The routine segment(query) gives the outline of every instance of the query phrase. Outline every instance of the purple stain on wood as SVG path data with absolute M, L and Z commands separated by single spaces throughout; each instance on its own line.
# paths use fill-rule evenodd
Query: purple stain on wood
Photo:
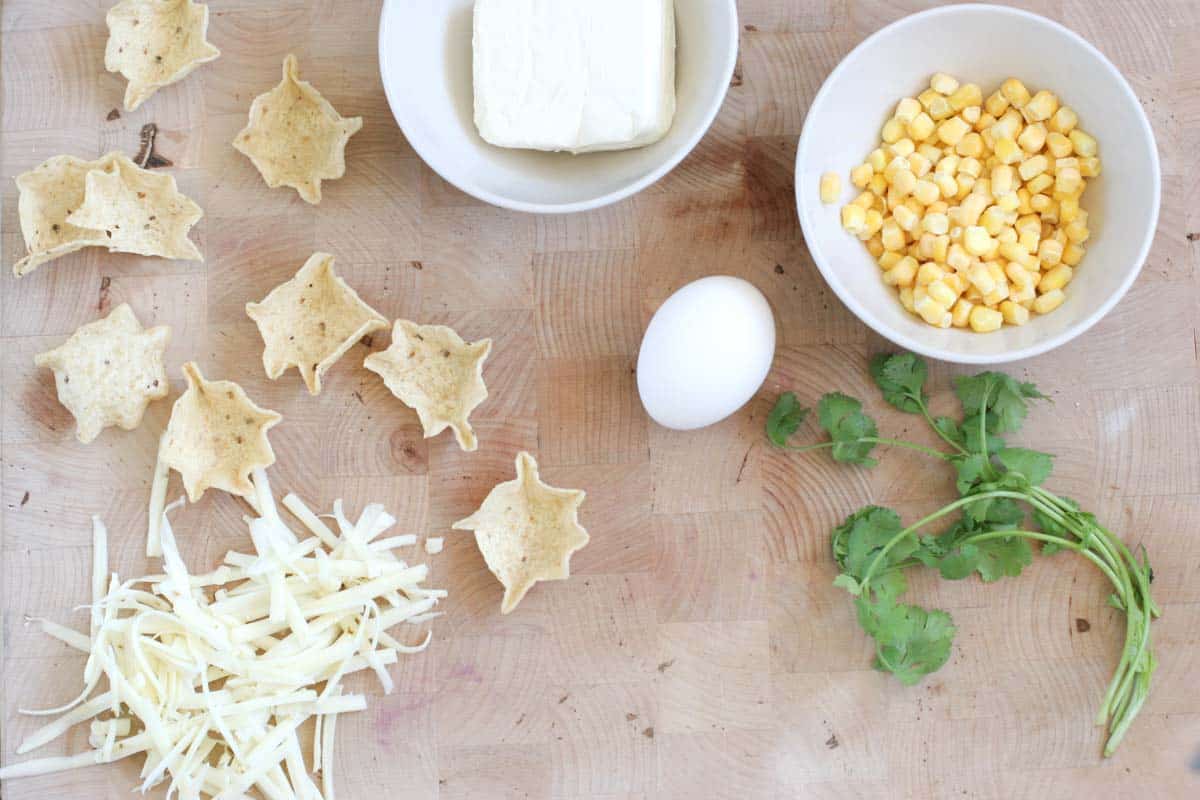
M 457 679 L 464 680 L 475 683 L 482 683 L 483 679 L 476 669 L 473 664 L 458 664 L 450 671 L 449 676 L 452 679 Z

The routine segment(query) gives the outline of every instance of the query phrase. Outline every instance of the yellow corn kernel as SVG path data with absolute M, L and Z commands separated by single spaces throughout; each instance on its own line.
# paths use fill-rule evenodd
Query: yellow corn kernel
M 898 171 L 893 179 L 891 184 L 892 188 L 896 190 L 901 197 L 906 197 L 912 193 L 915 189 L 917 180 L 915 175 L 907 168 Z
M 915 144 L 911 138 L 904 137 L 890 144 L 888 150 L 894 157 L 898 157 L 906 159 L 915 151 Z
M 1069 194 L 1078 191 L 1082 186 L 1082 177 L 1078 167 L 1067 167 L 1056 170 L 1055 185 L 1055 191 L 1061 193 Z
M 998 90 L 987 98 L 984 104 L 985 111 L 990 114 L 996 117 L 1000 116 L 1009 108 L 1009 102 L 1002 92 Z
M 1004 228 L 1004 221 L 1001 210 L 995 206 L 989 206 L 983 213 L 979 221 L 982 228 L 986 231 L 989 236 L 994 237 L 998 236 Z M 976 253 L 976 255 L 982 255 L 982 253 Z
M 905 132 L 904 127 L 904 123 L 893 117 L 886 122 L 883 127 L 881 133 L 881 139 L 886 143 L 891 144 L 903 138 Z
M 1053 163 L 1055 173 L 1068 168 L 1073 168 L 1078 169 L 1080 163 L 1078 157 L 1070 156 L 1072 157 L 1057 158 Z
M 982 89 L 976 84 L 968 83 L 960 86 L 951 93 L 948 99 L 951 107 L 958 113 L 969 107 L 976 107 L 981 105 L 983 101 Z
M 926 206 L 925 213 L 947 213 L 949 206 L 944 200 L 939 199 L 931 203 Z
M 920 286 L 924 286 L 936 280 L 939 280 L 945 276 L 945 271 L 934 262 L 926 262 L 920 266 L 916 274 L 916 285 Z
M 1015 182 L 1015 171 L 1011 166 L 1005 165 L 997 165 L 992 168 L 991 173 L 991 190 L 994 196 L 1000 196 L 1015 191 L 1016 187 Z
M 1035 252 L 1038 248 L 1040 240 L 1040 223 L 1037 231 L 1029 231 L 1018 234 L 1018 244 L 1025 250 L 1031 253 Z
M 974 178 L 978 179 L 982 173 L 982 165 L 977 158 L 968 156 L 960 160 L 958 167 L 958 171 L 969 175 Z
M 1017 142 L 1023 151 L 1032 154 L 1036 154 L 1042 149 L 1046 141 L 1047 133 L 1045 126 L 1039 123 L 1029 125 L 1024 129 L 1018 137 Z
M 1030 94 L 1028 90 L 1021 81 L 1015 78 L 1009 78 L 1001 85 L 1000 92 L 1001 94 L 1009 104 L 1019 109 L 1029 102 L 1030 98 Z
M 883 217 L 880 211 L 874 208 L 866 210 L 865 230 L 859 234 L 859 238 L 865 240 L 876 236 L 882 228 L 883 222 Z
M 1010 298 L 1011 291 L 1007 281 L 1001 284 L 997 284 L 997 288 L 991 293 L 983 295 L 983 303 L 990 307 L 995 307 Z
M 1052 268 L 1042 275 L 1037 287 L 1039 292 L 1044 294 L 1057 289 L 1061 289 L 1067 285 L 1073 277 L 1073 269 L 1068 265 L 1064 264 L 1060 264 Z
M 893 209 L 898 206 L 903 204 L 905 197 L 893 186 L 889 186 L 886 195 L 886 207 L 889 209 Z
M 873 206 L 875 199 L 875 195 L 869 191 L 864 191 L 857 196 L 852 202 L 853 205 L 857 205 L 865 210 L 870 208 Z
M 852 184 L 859 189 L 865 189 L 869 186 L 871 179 L 874 175 L 874 170 L 870 163 L 863 163 L 851 169 L 850 174 Z
M 1059 201 L 1060 222 L 1065 224 L 1073 222 L 1079 217 L 1080 211 L 1079 202 L 1077 198 L 1071 197 L 1065 197 Z
M 962 156 L 977 158 L 982 155 L 984 147 L 982 139 L 978 133 L 971 132 L 962 137 L 955 148 L 955 152 Z
M 956 181 L 958 190 L 955 196 L 960 200 L 970 194 L 977 179 L 966 173 L 961 173 L 956 176 Z
M 918 240 L 917 257 L 922 262 L 934 260 L 933 253 L 936 236 L 928 232 L 923 232 Z
M 952 153 L 948 153 L 936 163 L 935 169 L 935 173 L 940 174 L 954 175 L 957 171 L 961 160 L 960 157 Z
M 974 124 L 974 129 L 982 134 L 983 132 L 989 130 L 993 124 L 994 125 L 997 120 L 997 118 L 991 114 L 984 112 Z
M 975 125 L 982 116 L 982 111 L 980 105 L 969 105 L 961 110 L 960 115 L 965 121 L 973 125 Z
M 923 177 L 929 173 L 932 167 L 931 161 L 918 151 L 909 155 L 907 159 L 909 165 L 909 169 L 919 178 Z
M 1009 243 L 1016 243 L 1018 240 L 1018 236 L 1015 230 L 1010 226 L 1005 225 L 995 237 L 998 243 L 1002 244 Z
M 945 96 L 937 95 L 930 103 L 927 109 L 930 116 L 936 121 L 940 121 L 954 115 L 955 111 Z
M 995 290 L 997 284 L 995 279 L 985 264 L 981 262 L 973 262 L 967 269 L 965 274 L 970 285 L 975 287 L 982 295 L 987 295 Z
M 938 139 L 942 142 L 951 147 L 957 146 L 963 139 L 971 129 L 971 126 L 965 121 L 958 117 L 953 117 L 942 122 L 938 125 L 936 130 Z
M 913 192 L 913 196 L 921 205 L 926 206 L 930 205 L 938 200 L 941 195 L 940 191 L 937 185 L 931 180 L 919 179 Z
M 957 193 L 958 189 L 957 181 L 950 175 L 942 173 L 935 173 L 932 179 L 934 184 L 939 190 L 941 197 L 946 198 L 954 197 Z
M 1049 160 L 1043 155 L 1034 155 L 1022 162 L 1018 168 L 1019 175 L 1023 181 L 1030 181 L 1042 174 L 1049 168 Z
M 915 313 L 914 308 L 914 292 L 912 287 L 901 287 L 898 293 L 900 304 L 910 313 Z
M 877 257 L 877 261 L 881 269 L 887 271 L 896 265 L 904 257 L 898 252 L 885 250 L 881 255 Z
M 972 193 L 980 195 L 989 200 L 993 197 L 990 178 L 981 177 L 981 178 L 977 180 L 972 190 Z
M 931 117 L 926 113 L 922 111 L 907 124 L 906 129 L 909 137 L 915 141 L 922 141 L 928 138 L 935 130 L 935 124 Z
M 866 247 L 871 256 L 877 259 L 885 253 L 880 237 L 877 234 L 866 241 Z M 882 224 L 882 219 L 879 223 Z
M 937 163 L 944 155 L 941 148 L 933 144 L 927 142 L 919 145 L 916 151 L 920 154 L 932 165 Z
M 1057 96 L 1046 90 L 1040 90 L 1031 99 L 1021 110 L 1024 117 L 1030 122 L 1042 122 L 1051 118 L 1058 110 L 1060 105 Z
M 949 266 L 958 271 L 962 271 L 967 270 L 971 263 L 970 257 L 960 244 L 954 243 L 949 246 L 947 255 L 945 261 Z
M 1006 324 L 1015 325 L 1023 325 L 1029 320 L 1029 311 L 1022 306 L 1014 302 L 1010 299 L 1002 302 L 999 307 L 999 309 Z
M 989 162 L 1000 163 L 994 154 L 995 146 L 995 139 L 992 135 L 990 130 L 978 131 L 983 144 L 985 153 L 992 153 L 986 157 Z M 989 168 L 994 164 L 988 164 Z
M 1090 237 L 1090 232 L 1083 221 L 1078 219 L 1065 225 L 1063 229 L 1071 243 L 1080 244 L 1086 241 Z
M 946 234 L 936 235 L 934 246 L 933 256 L 934 260 L 940 263 L 945 263 L 947 258 L 950 244 L 950 237 Z
M 949 328 L 952 320 L 948 309 L 930 296 L 926 295 L 915 300 L 914 307 L 915 312 L 925 321 L 931 325 L 942 328 Z
M 832 204 L 838 201 L 841 191 L 841 183 L 839 175 L 833 172 L 826 172 L 820 177 L 819 189 L 820 199 L 823 204 Z M 870 203 L 866 204 L 869 208 Z
M 1012 164 L 1019 163 L 1024 156 L 1023 152 L 1016 142 L 1011 137 L 1002 137 L 996 139 L 994 145 L 994 153 L 996 158 L 1003 164 Z
M 893 210 L 893 218 L 900 228 L 911 233 L 915 230 L 919 220 L 918 216 L 911 211 L 907 206 L 902 205 Z
M 1040 314 L 1047 314 L 1059 307 L 1065 299 L 1065 295 L 1060 288 L 1045 293 L 1036 298 L 1033 302 L 1033 310 Z
M 1037 216 L 1030 212 L 1020 216 L 1014 225 L 1019 234 L 1023 235 L 1029 233 L 1040 239 L 1041 231 L 1041 223 Z M 1026 248 L 1028 252 L 1032 252 L 1032 249 Z
M 1014 109 L 1009 108 L 989 129 L 994 140 L 998 141 L 1003 138 L 1007 138 L 1015 140 L 1019 135 L 1023 126 L 1023 120 L 1020 113 Z
M 874 173 L 882 173 L 886 167 L 887 161 L 887 156 L 882 148 L 876 148 L 867 156 L 866 163 L 870 165 Z
M 1026 215 L 1033 213 L 1030 204 L 1031 194 L 1028 189 L 1023 187 L 1017 190 L 1018 206 L 1017 210 L 1019 214 Z
M 1044 223 L 1049 223 L 1056 226 L 1060 222 L 1059 215 L 1059 207 L 1057 201 L 1051 199 L 1047 208 L 1038 215 Z
M 882 196 L 886 193 L 888 186 L 885 176 L 881 173 L 877 173 L 870 178 L 867 188 L 878 196 Z
M 906 240 L 904 232 L 896 221 L 892 219 L 885 219 L 881 232 L 881 239 L 885 249 L 889 251 L 899 251 L 903 250 L 906 244 Z M 862 223 L 865 225 L 865 215 Z
M 976 332 L 982 333 L 991 332 L 1000 329 L 1003 323 L 1003 315 L 998 311 L 977 305 L 970 309 L 968 318 L 971 329 Z
M 922 112 L 922 107 L 919 101 L 913 98 L 904 98 L 899 101 L 895 110 L 894 117 L 904 124 L 908 124 Z
M 937 235 L 943 235 L 948 233 L 949 229 L 949 220 L 947 215 L 943 213 L 927 213 L 922 221 L 922 226 L 925 231 Z
M 921 92 L 917 97 L 922 107 L 928 110 L 935 98 L 944 97 L 931 88 L 928 88 Z
M 1071 241 L 1067 243 L 1064 247 L 1061 259 L 1061 262 L 1072 267 L 1078 266 L 1086 252 L 1080 243 Z
M 1030 199 L 1030 206 L 1034 212 L 1039 214 L 1043 213 L 1049 208 L 1052 201 L 1050 197 L 1042 194 L 1033 194 Z
M 974 306 L 972 303 L 964 298 L 960 298 L 956 302 L 951 310 L 952 322 L 953 327 L 963 328 L 967 326 L 971 312 Z
M 912 286 L 918 267 L 916 260 L 912 257 L 906 256 L 900 260 L 897 264 L 886 271 L 882 276 L 885 284 L 895 286 Z
M 1047 150 L 1055 159 L 1067 157 L 1071 155 L 1073 151 L 1073 145 L 1068 137 L 1058 132 L 1052 132 L 1047 135 L 1045 144 Z
M 930 80 L 930 88 L 942 95 L 950 95 L 959 88 L 959 81 L 951 76 L 944 73 L 934 73 Z
M 1006 215 L 1015 214 L 1018 210 L 1021 202 L 1014 191 L 1003 195 L 997 195 L 995 199 L 996 204 Z
M 1068 135 L 1073 145 L 1075 153 L 1082 157 L 1091 157 L 1098 155 L 1098 148 L 1096 140 L 1092 136 L 1077 128 L 1070 131 Z
M 1060 244 L 1065 248 L 1069 244 L 1069 240 L 1064 232 L 1053 225 L 1043 222 L 1043 239 L 1052 239 Z
M 1027 181 L 1026 187 L 1032 195 L 1043 193 L 1054 184 L 1053 176 L 1043 173 Z
M 1087 178 L 1098 177 L 1101 173 L 1101 162 L 1099 158 L 1095 156 L 1081 158 L 1079 164 L 1079 168 L 1081 176 Z
M 1014 261 L 1009 261 L 1005 268 L 1005 274 L 1014 286 L 1018 287 L 1035 284 L 1034 276 L 1020 264 Z
M 1010 289 L 1009 299 L 1014 302 L 1028 309 L 1032 307 L 1032 301 L 1036 299 L 1037 293 L 1035 284 L 1033 282 L 1023 285 L 1015 285 Z
M 1076 127 L 1078 120 L 1076 113 L 1069 107 L 1065 106 L 1061 106 L 1048 121 L 1047 125 L 1050 130 L 1060 134 L 1067 134 Z
M 988 201 L 986 197 L 980 194 L 972 193 L 962 201 L 959 207 L 960 209 L 958 223 L 964 228 L 977 225 L 981 215 L 988 206 Z
M 945 308 L 949 308 L 958 300 L 958 294 L 953 291 L 947 284 L 940 280 L 935 280 L 926 286 L 927 295 Z
M 963 246 L 969 254 L 979 257 L 986 255 L 996 244 L 985 227 L 973 225 L 965 227 L 963 238 Z
M 854 235 L 858 235 L 865 230 L 866 218 L 865 210 L 860 206 L 853 204 L 843 206 L 841 213 L 841 219 L 843 227 L 846 231 Z

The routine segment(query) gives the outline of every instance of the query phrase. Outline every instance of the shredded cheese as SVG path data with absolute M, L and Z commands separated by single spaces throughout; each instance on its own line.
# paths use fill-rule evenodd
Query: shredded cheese
M 247 519 L 254 553 L 226 553 L 223 564 L 209 573 L 191 575 L 181 555 L 169 517 L 183 502 L 165 505 L 166 479 L 156 464 L 146 550 L 162 557 L 162 573 L 124 582 L 108 571 L 108 533 L 95 517 L 89 632 L 77 632 L 50 621 L 36 620 L 47 634 L 88 655 L 81 694 L 65 706 L 35 713 L 60 715 L 24 740 L 16 751 L 22 755 L 56 740 L 77 724 L 90 723 L 89 750 L 72 756 L 35 759 L 0 768 L 0 780 L 58 772 L 146 753 L 139 790 L 167 784 L 167 796 L 232 800 L 256 792 L 270 799 L 333 800 L 333 752 L 337 716 L 367 709 L 366 696 L 341 692 L 345 675 L 371 669 L 386 693 L 394 687 L 387 669 L 403 654 L 421 652 L 432 640 L 427 630 L 418 645 L 405 644 L 387 630 L 402 623 L 417 625 L 437 615 L 432 610 L 445 592 L 423 587 L 429 568 L 401 560 L 393 550 L 417 544 L 415 535 L 380 536 L 396 522 L 380 505 L 368 505 L 355 523 L 346 518 L 340 499 L 334 506 L 337 534 L 292 494 L 280 503 L 302 524 L 298 535 L 281 518 L 263 470 L 254 472 L 255 493 L 246 500 L 258 516 Z M 315 720 L 310 764 L 306 766 L 297 730 L 310 719 Z M 321 773 L 319 787 L 308 772 Z M 103 679 L 108 690 L 95 693 Z

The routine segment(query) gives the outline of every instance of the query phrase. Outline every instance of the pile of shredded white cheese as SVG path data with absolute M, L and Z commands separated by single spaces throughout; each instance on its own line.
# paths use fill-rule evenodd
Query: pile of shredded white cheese
M 391 551 L 416 544 L 415 535 L 379 537 L 396 522 L 380 505 L 368 505 L 354 524 L 344 516 L 340 500 L 333 505 L 337 534 L 291 493 L 281 502 L 306 529 L 302 539 L 282 520 L 261 469 L 254 474 L 256 518 L 247 518 L 255 554 L 228 552 L 222 565 L 208 574 L 191 575 L 180 556 L 167 514 L 183 501 L 154 514 L 149 548 L 161 551 L 164 573 L 122 582 L 107 570 L 107 530 L 94 518 L 94 564 L 90 633 L 80 633 L 49 621 L 40 621 L 44 632 L 88 654 L 80 696 L 60 708 L 22 713 L 60 716 L 29 736 L 17 750 L 22 755 L 53 741 L 75 725 L 91 720 L 90 750 L 73 756 L 36 759 L 0 768 L 0 780 L 49 773 L 146 754 L 140 790 L 167 783 L 167 798 L 235 800 L 255 789 L 269 800 L 334 800 L 332 761 L 337 716 L 367 708 L 364 695 L 342 693 L 342 677 L 365 669 L 373 670 L 387 693 L 394 686 L 386 668 L 404 654 L 423 651 L 431 637 L 414 646 L 401 643 L 386 631 L 400 622 L 419 624 L 437 615 L 431 610 L 446 592 L 421 587 L 429 569 L 424 564 L 410 566 Z M 298 729 L 311 718 L 316 718 L 310 750 L 304 750 Z

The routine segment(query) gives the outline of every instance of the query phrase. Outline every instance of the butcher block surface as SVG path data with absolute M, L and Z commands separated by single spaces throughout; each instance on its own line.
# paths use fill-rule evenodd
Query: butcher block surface
M 195 359 L 208 377 L 234 380 L 285 420 L 273 430 L 272 484 L 326 510 L 340 496 L 355 514 L 367 501 L 386 504 L 404 531 L 447 537 L 429 583 L 449 590 L 430 648 L 395 667 L 397 691 L 385 697 L 372 677 L 354 676 L 371 705 L 338 723 L 338 798 L 642 800 L 653 798 L 1186 798 L 1200 795 L 1200 4 L 1186 0 L 1031 0 L 1020 5 L 1065 23 L 1095 43 L 1128 77 L 1154 125 L 1163 162 L 1163 216 L 1148 264 L 1127 297 L 1091 332 L 1050 354 L 1009 368 L 1054 397 L 1033 411 L 1019 443 L 1058 454 L 1052 490 L 1081 500 L 1127 540 L 1149 548 L 1163 617 L 1153 627 L 1159 664 L 1150 700 L 1114 758 L 1100 759 L 1103 731 L 1091 724 L 1124 634 L 1099 572 L 1068 554 L 1038 560 L 1021 577 L 988 585 L 915 577 L 912 598 L 951 611 L 960 630 L 948 665 L 912 688 L 870 668 L 871 650 L 829 556 L 829 529 L 868 501 L 893 506 L 909 520 L 954 496 L 948 472 L 911 452 L 889 449 L 871 471 L 770 449 L 762 425 L 777 392 L 791 388 L 807 403 L 836 388 L 864 398 L 886 433 L 929 439 L 912 418 L 884 407 L 864 370 L 868 356 L 887 347 L 836 300 L 815 269 L 795 220 L 792 178 L 796 142 L 809 102 L 835 63 L 866 34 L 929 3 L 874 0 L 743 0 L 740 58 L 724 108 L 697 150 L 661 182 L 633 198 L 589 214 L 537 217 L 486 206 L 454 189 L 422 163 L 393 122 L 381 87 L 375 51 L 379 0 L 212 0 L 210 36 L 223 55 L 128 114 L 121 107 L 124 80 L 103 70 L 106 1 L 2 0 L 0 375 L 4 764 L 41 720 L 18 715 L 17 707 L 55 706 L 78 692 L 84 657 L 40 634 L 27 615 L 86 626 L 92 513 L 109 523 L 113 568 L 126 578 L 157 569 L 143 557 L 148 495 L 157 441 L 183 384 L 180 365 Z M 389 342 L 385 331 L 352 348 L 310 397 L 294 370 L 273 383 L 263 374 L 261 340 L 243 308 L 289 276 L 317 249 L 335 254 L 339 271 L 384 316 L 452 325 L 467 339 L 495 339 L 484 373 L 491 396 L 473 416 L 481 448 L 464 454 L 448 433 L 426 441 L 417 420 L 361 362 Z M 159 154 L 206 214 L 193 233 L 206 262 L 178 262 L 88 250 L 48 264 L 18 282 L 9 271 L 23 253 L 13 177 L 56 154 L 136 153 L 141 127 L 156 122 Z M 754 401 L 731 418 L 705 431 L 673 433 L 650 422 L 637 399 L 634 370 L 641 333 L 653 310 L 683 283 L 714 272 L 743 276 L 766 293 L 779 320 L 774 370 Z M 33 356 L 125 301 L 145 324 L 170 324 L 171 400 L 153 403 L 137 431 L 110 430 L 81 446 L 49 372 L 33 367 Z M 574 556 L 570 581 L 537 584 L 512 615 L 499 615 L 501 592 L 468 533 L 448 530 L 512 472 L 515 453 L 534 452 L 549 483 L 588 491 L 580 516 L 592 543 Z M 341 113 L 365 119 L 347 149 L 346 178 L 325 183 L 323 203 L 311 207 L 289 189 L 271 189 L 231 144 L 253 97 L 274 85 L 287 52 Z M 213 492 L 175 515 L 187 562 L 199 572 L 248 542 L 241 501 Z M 127 799 L 142 759 L 3 785 L 3 800 Z M 931 364 L 934 411 L 951 412 L 950 377 L 966 370 Z M 74 753 L 87 747 L 85 725 L 40 753 Z

